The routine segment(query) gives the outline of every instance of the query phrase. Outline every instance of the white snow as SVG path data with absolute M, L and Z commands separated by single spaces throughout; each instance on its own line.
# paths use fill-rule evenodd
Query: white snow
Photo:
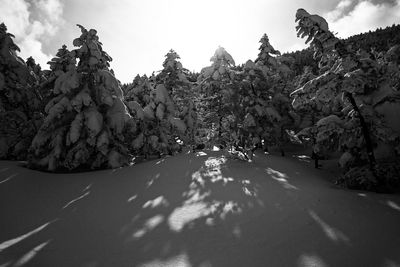
M 187 153 L 117 169 L 92 172 L 55 174 L 33 171 L 20 166 L 20 162 L 0 161 L 0 194 L 0 265 L 13 266 L 24 260 L 31 266 L 256 266 L 388 266 L 400 265 L 400 196 L 346 190 L 334 186 L 330 181 L 333 177 L 327 162 L 322 161 L 323 170 L 316 170 L 303 152 L 285 157 L 257 153 L 251 163 L 233 159 L 223 151 L 206 150 L 199 154 Z

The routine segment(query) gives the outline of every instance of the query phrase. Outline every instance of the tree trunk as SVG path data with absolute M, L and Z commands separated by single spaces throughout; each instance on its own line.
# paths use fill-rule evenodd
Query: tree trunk
M 219 118 L 218 129 L 218 141 L 221 142 L 222 130 L 221 132 L 222 126 L 222 117 L 220 114 Z
M 345 96 L 349 101 L 351 104 L 353 108 L 357 113 L 359 118 L 362 130 L 363 135 L 366 143 L 366 147 L 369 165 L 371 171 L 374 175 L 378 182 L 379 183 L 383 182 L 378 178 L 375 171 L 376 160 L 374 154 L 371 138 L 370 136 L 368 127 L 358 107 L 352 94 L 348 92 L 345 92 Z
M 316 142 L 315 131 L 313 127 L 311 138 L 312 138 L 312 150 L 311 159 L 314 159 L 314 166 L 317 170 L 320 166 L 319 163 L 319 159 L 317 151 L 316 153 L 315 150 Z M 311 121 L 314 128 L 315 126 L 315 115 L 313 111 L 312 110 Z
M 285 157 L 285 153 L 283 148 L 284 142 L 283 138 L 284 138 L 283 130 L 283 126 L 281 126 L 280 129 L 280 148 L 281 156 L 284 157 Z
M 221 101 L 222 103 L 220 96 L 218 99 L 218 117 L 219 115 L 218 124 L 218 142 L 221 142 L 222 130 L 221 132 L 222 128 L 222 105 Z

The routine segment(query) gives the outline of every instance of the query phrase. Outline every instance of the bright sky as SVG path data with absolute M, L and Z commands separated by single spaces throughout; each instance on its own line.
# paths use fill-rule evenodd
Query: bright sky
M 303 40 L 296 37 L 294 17 L 297 8 L 303 8 L 312 14 L 318 14 L 326 18 L 333 32 L 337 32 L 339 37 L 346 37 L 350 35 L 400 23 L 400 0 L 140 0 L 112 0 L 108 1 L 92 0 L 0 0 L 0 22 L 4 21 L 9 31 L 16 36 L 15 41 L 21 48 L 20 56 L 25 59 L 31 54 L 44 69 L 48 68 L 47 61 L 54 56 L 58 49 L 64 44 L 73 49 L 72 40 L 81 34 L 76 24 L 81 24 L 89 29 L 96 28 L 104 49 L 113 59 L 111 66 L 114 70 L 118 79 L 124 83 L 132 81 L 136 74 L 150 74 L 161 69 L 165 54 L 172 48 L 180 55 L 183 66 L 190 70 L 200 71 L 204 67 L 210 65 L 210 58 L 219 45 L 225 48 L 233 57 L 238 65 L 250 59 L 254 60 L 258 53 L 259 41 L 264 33 L 268 35 L 272 46 L 282 52 L 297 50 L 305 47 Z

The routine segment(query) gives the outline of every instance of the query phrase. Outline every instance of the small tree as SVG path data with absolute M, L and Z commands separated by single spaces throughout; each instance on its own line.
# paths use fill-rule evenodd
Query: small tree
M 175 105 L 170 95 L 164 85 L 158 85 L 151 93 L 149 103 L 143 108 L 138 104 L 127 103 L 128 105 L 134 109 L 136 115 L 139 120 L 137 126 L 136 137 L 132 141 L 130 146 L 133 152 L 138 155 L 142 155 L 146 158 L 157 153 L 158 157 L 162 154 L 170 154 L 181 149 L 176 139 L 176 133 L 184 134 L 186 130 L 186 126 L 184 122 L 178 118 L 174 117 L 175 111 Z
M 124 95 L 125 93 L 125 101 L 126 103 L 134 101 L 136 102 L 143 107 L 147 105 L 150 101 L 150 95 L 152 90 L 154 89 L 146 75 L 141 76 L 137 75 L 134 79 L 132 83 L 126 85 Z

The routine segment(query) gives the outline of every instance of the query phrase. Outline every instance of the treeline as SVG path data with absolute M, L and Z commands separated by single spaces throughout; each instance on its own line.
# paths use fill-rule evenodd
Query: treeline
M 298 37 L 307 38 L 308 49 L 283 55 L 271 45 L 266 34 L 261 37 L 258 57 L 237 66 L 232 56 L 222 46 L 216 49 L 209 66 L 203 68 L 200 73 L 190 73 L 183 65 L 177 52 L 171 49 L 165 56 L 162 69 L 149 76 L 136 76 L 129 84 L 120 84 L 110 66 L 111 58 L 103 48 L 96 30 L 89 30 L 78 24 L 82 34 L 73 41 L 74 50 L 63 45 L 49 63 L 50 70 L 43 72 L 31 57 L 25 61 L 18 56 L 19 49 L 4 24 L 0 24 L 0 159 L 26 160 L 31 168 L 54 171 L 114 168 L 127 165 L 141 158 L 160 157 L 181 152 L 185 147 L 190 149 L 199 145 L 216 145 L 243 159 L 251 160 L 255 149 L 277 147 L 285 155 L 285 146 L 293 142 L 305 144 L 311 148 L 316 168 L 320 167 L 317 161 L 339 153 L 339 162 L 344 174 L 338 182 L 348 187 L 372 190 L 389 190 L 400 185 L 400 169 L 398 162 L 400 151 L 400 123 L 395 115 L 400 111 L 400 47 L 398 26 L 342 40 L 329 31 L 327 21 L 300 8 L 296 14 Z
M 357 34 L 343 40 L 344 45 L 349 45 L 356 51 L 360 49 L 367 51 L 369 51 L 372 49 L 378 52 L 384 52 L 389 50 L 393 46 L 400 43 L 400 25 L 393 24 L 392 26 L 389 26 L 383 29 L 379 28 L 374 31 L 371 31 L 364 33 Z M 313 57 L 313 51 L 310 47 L 302 50 L 282 54 L 291 57 L 295 60 L 290 64 L 290 68 L 295 71 L 295 74 L 298 75 L 302 73 L 305 66 L 310 66 L 313 72 L 316 73 L 318 70 L 318 66 L 317 62 Z

